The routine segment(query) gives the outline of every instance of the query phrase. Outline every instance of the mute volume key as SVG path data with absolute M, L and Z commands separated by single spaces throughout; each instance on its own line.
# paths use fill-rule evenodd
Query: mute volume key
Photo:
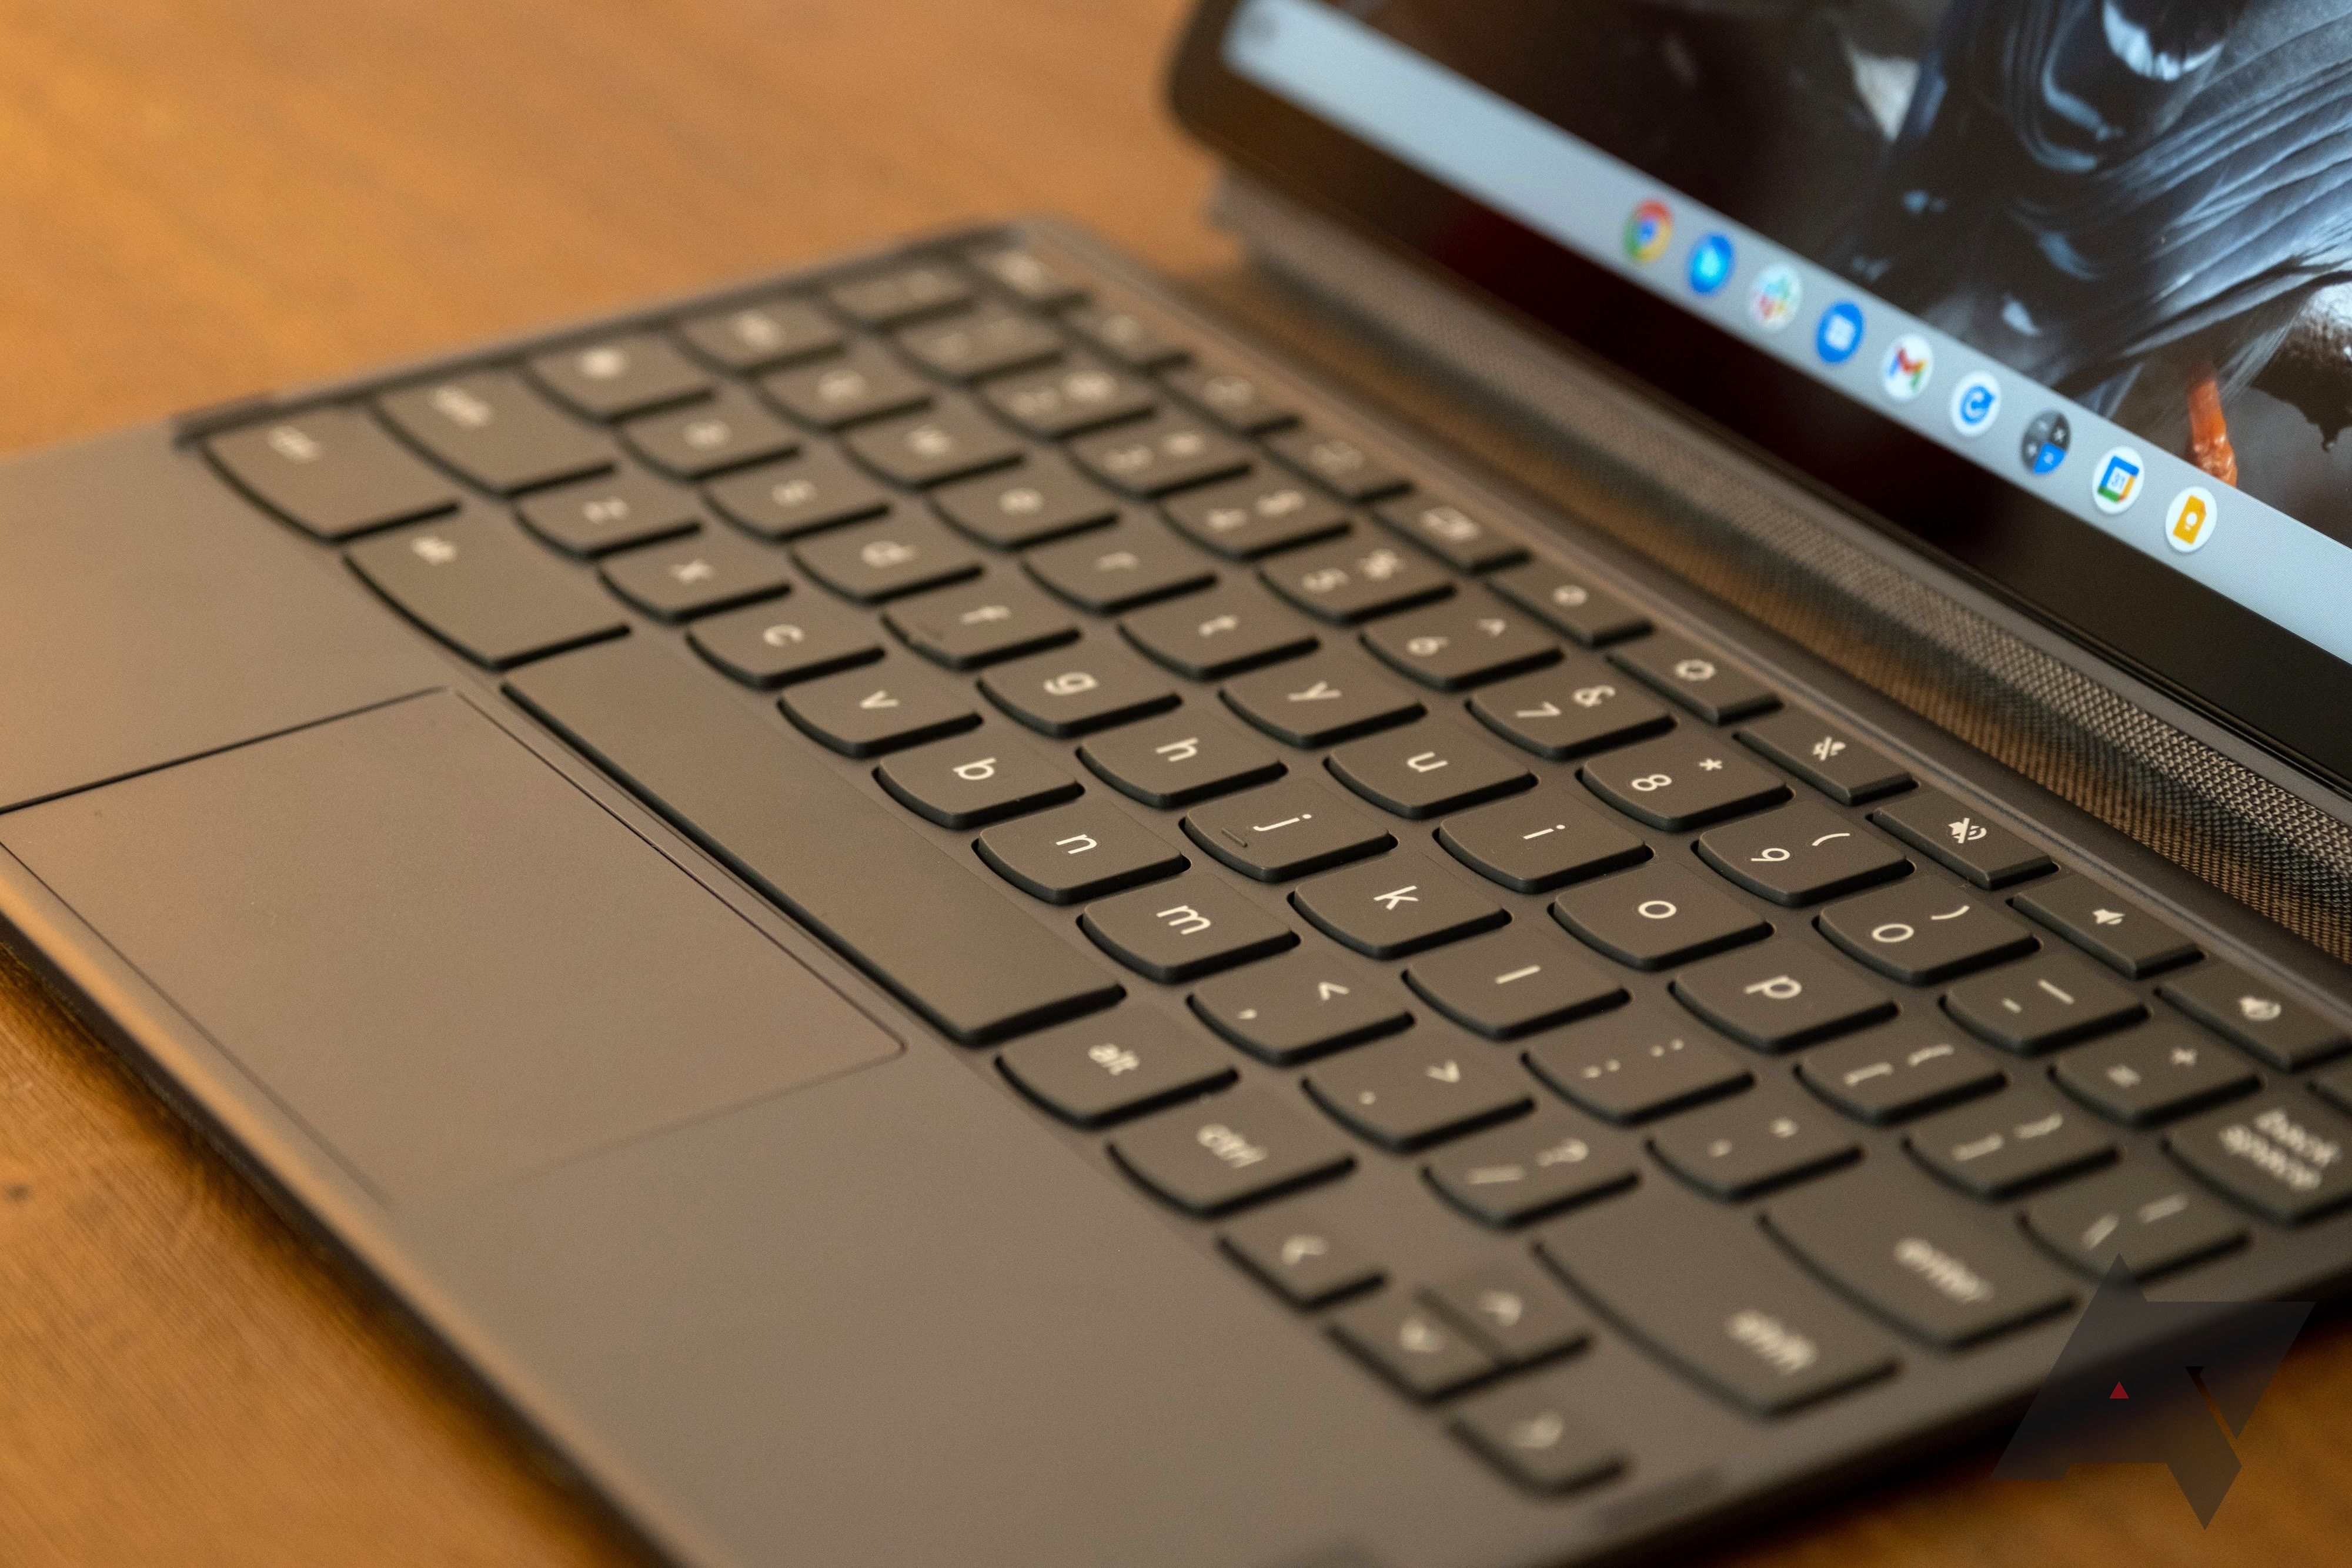
M 2017 834 L 1988 820 L 1980 812 L 1939 791 L 1922 789 L 1872 813 L 1872 820 L 1897 837 L 1982 888 L 1992 889 L 2042 874 L 2053 867 L 2049 856 Z

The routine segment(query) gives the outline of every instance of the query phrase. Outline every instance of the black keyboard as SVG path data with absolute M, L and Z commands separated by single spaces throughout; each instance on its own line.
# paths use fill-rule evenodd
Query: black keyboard
M 2352 1198 L 2352 1039 L 2329 1006 L 2042 844 L 1999 804 L 1713 646 L 1702 625 L 1430 477 L 1343 413 L 1041 247 L 998 236 L 582 336 L 210 434 L 204 445 L 227 479 L 325 549 L 621 785 L 824 939 L 1195 1236 L 1528 1488 L 1580 1494 L 1645 1464 L 1580 1389 L 1579 1368 L 1609 1353 L 1653 1360 L 1727 1410 L 1767 1421 L 1916 1373 L 1918 1427 L 2015 1396 L 2019 1364 L 1974 1362 L 2010 1337 L 2062 1325 L 2116 1256 L 2147 1280 L 2271 1247 Z

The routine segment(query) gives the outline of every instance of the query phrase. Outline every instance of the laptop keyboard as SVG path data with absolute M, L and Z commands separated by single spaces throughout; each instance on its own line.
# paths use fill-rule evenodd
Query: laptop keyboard
M 210 435 L 209 456 L 246 493 L 327 547 L 424 631 L 500 679 L 512 699 L 1161 1202 L 1269 1291 L 1529 1489 L 1580 1493 L 1637 1460 L 1577 1398 L 1573 1368 L 1613 1334 L 1738 1411 L 1777 1417 L 2075 1308 L 2117 1255 L 2143 1277 L 2196 1266 L 2352 1200 L 2352 1065 L 2309 1072 L 2352 1045 L 2338 1019 L 2053 854 L 1987 802 L 1924 785 L 1903 761 L 1342 426 L 1347 422 L 1031 250 L 996 241 L 611 331 Z M 1678 1247 L 1640 1195 L 1664 1185 L 1761 1218 Z M 1481 1260 L 1421 1271 L 1402 1206 L 1444 1214 Z M 1321 1201 L 1379 1181 L 1384 1199 L 1333 1227 Z

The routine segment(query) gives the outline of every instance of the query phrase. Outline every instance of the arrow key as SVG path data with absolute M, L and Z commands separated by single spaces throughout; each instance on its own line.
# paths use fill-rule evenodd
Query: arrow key
M 1527 1113 L 1534 1103 L 1524 1075 L 1493 1063 L 1488 1048 L 1451 1031 L 1423 1029 L 1392 1040 L 1349 1052 L 1312 1071 L 1306 1082 L 1308 1093 L 1336 1118 L 1364 1137 L 1392 1150 L 1411 1150 Z
M 1590 1322 L 1559 1285 L 1524 1261 L 1507 1259 L 1452 1275 L 1423 1291 L 1424 1301 L 1474 1335 L 1507 1364 L 1520 1367 L 1578 1349 L 1591 1339 Z
M 905 659 L 887 658 L 880 663 L 795 686 L 782 699 L 781 707 L 793 723 L 818 742 L 851 757 L 872 757 L 977 727 L 981 720 L 968 688 Z
M 1611 1140 L 1596 1140 L 1586 1126 L 1563 1112 L 1531 1118 L 1466 1142 L 1425 1167 L 1425 1176 L 1444 1196 L 1472 1217 L 1496 1228 L 1508 1228 L 1633 1186 L 1638 1176 L 1632 1155 Z M 1501 1350 L 1537 1353 L 1550 1335 L 1510 1335 L 1486 1332 L 1526 1326 L 1499 1322 L 1491 1310 L 1481 1312 L 1465 1300 L 1444 1299 L 1438 1303 Z
M 1220 1238 L 1221 1247 L 1249 1271 L 1298 1308 L 1314 1308 L 1381 1283 L 1385 1271 L 1360 1249 L 1322 1222 L 1319 1217 L 1286 1206 L 1230 1226 Z

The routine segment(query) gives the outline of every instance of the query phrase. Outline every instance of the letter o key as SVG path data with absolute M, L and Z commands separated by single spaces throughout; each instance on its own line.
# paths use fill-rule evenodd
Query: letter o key
M 1644 918 L 1654 920 L 1665 920 L 1675 918 L 1679 912 L 1675 904 L 1664 899 L 1650 899 L 1636 905 L 1635 913 Z

